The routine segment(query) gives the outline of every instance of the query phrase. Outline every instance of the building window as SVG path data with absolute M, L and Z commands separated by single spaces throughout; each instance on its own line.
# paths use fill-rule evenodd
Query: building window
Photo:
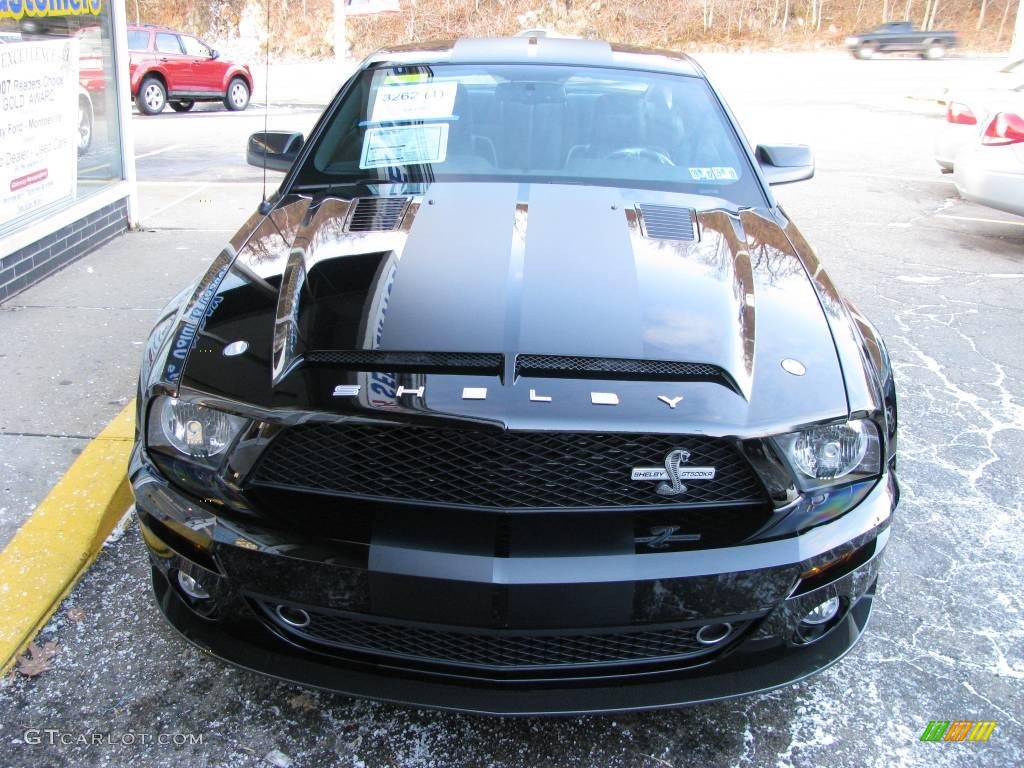
M 40 15 L 0 18 L 0 166 L 0 238 L 124 179 L 110 0 L 83 0 L 76 15 L 70 15 L 67 4 L 51 3 Z

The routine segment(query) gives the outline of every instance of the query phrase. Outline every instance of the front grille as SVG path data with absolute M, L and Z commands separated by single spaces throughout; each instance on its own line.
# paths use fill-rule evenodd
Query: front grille
M 302 357 L 306 364 L 323 364 L 355 370 L 366 371 L 471 374 L 502 374 L 504 356 L 499 353 L 410 352 L 371 350 L 312 350 Z
M 698 380 L 715 381 L 729 385 L 731 380 L 720 367 L 709 364 L 677 361 L 525 354 L 516 356 L 516 375 L 542 377 L 626 379 L 670 381 L 685 381 Z
M 729 441 L 703 437 L 609 433 L 491 432 L 429 428 L 401 425 L 317 424 L 287 428 L 273 440 L 253 473 L 254 484 L 314 491 L 363 498 L 428 504 L 507 509 L 580 509 L 757 503 L 766 501 L 764 489 L 748 465 Z M 657 481 L 631 481 L 631 470 L 636 467 L 662 467 L 668 452 L 681 448 L 690 452 L 689 466 L 714 466 L 715 479 L 686 481 L 687 491 L 677 497 L 656 494 Z
M 580 631 L 552 630 L 527 633 L 514 630 L 487 630 L 385 621 L 363 615 L 302 607 L 310 621 L 305 626 L 297 627 L 283 622 L 276 610 L 278 603 L 262 598 L 256 601 L 269 621 L 279 630 L 296 639 L 340 649 L 443 665 L 495 670 L 522 671 L 587 666 L 662 662 L 697 658 L 719 651 L 742 633 L 750 621 L 731 621 L 731 631 L 712 646 L 698 642 L 697 635 L 704 622 L 655 628 L 608 629 Z

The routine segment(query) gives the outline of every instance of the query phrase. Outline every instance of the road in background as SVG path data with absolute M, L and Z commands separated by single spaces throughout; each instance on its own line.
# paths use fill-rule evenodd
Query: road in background
M 876 323 L 889 342 L 901 398 L 900 473 L 904 492 L 883 566 L 873 619 L 862 642 L 842 662 L 811 679 L 767 695 L 673 711 L 584 718 L 502 720 L 413 710 L 312 691 L 227 666 L 192 647 L 164 623 L 150 596 L 147 559 L 135 528 L 109 546 L 43 634 L 62 645 L 53 669 L 36 678 L 7 680 L 0 691 L 0 738 L 8 766 L 104 764 L 111 766 L 382 766 L 828 766 L 999 766 L 1024 764 L 1024 600 L 1022 513 L 1024 509 L 1024 342 L 1019 315 L 1024 286 L 1024 220 L 964 202 L 930 159 L 932 136 L 942 120 L 942 108 L 925 100 L 948 81 L 996 67 L 999 61 L 956 59 L 938 62 L 891 58 L 862 62 L 831 54 L 713 54 L 702 58 L 753 141 L 807 141 L 817 151 L 818 177 L 776 191 L 844 292 Z M 125 297 L 151 290 L 153 269 L 166 282 L 167 297 L 234 232 L 259 199 L 261 171 L 244 166 L 244 137 L 263 126 L 256 107 L 240 115 L 217 110 L 134 118 L 146 231 L 122 238 L 140 254 L 133 268 L 129 249 L 88 257 L 16 302 L 73 290 L 64 283 L 92 268 L 119 277 Z M 24 737 L 27 728 L 109 734 L 174 732 L 203 735 L 202 745 L 32 745 Z M 997 720 L 988 743 L 934 744 L 918 740 L 930 720 Z M 308 130 L 316 111 L 279 105 L 271 110 L 272 127 Z M 130 397 L 127 372 L 139 351 L 114 345 L 102 353 Z

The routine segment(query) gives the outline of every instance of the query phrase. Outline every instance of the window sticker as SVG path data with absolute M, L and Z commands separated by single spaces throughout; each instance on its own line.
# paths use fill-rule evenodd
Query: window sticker
M 452 117 L 458 82 L 428 82 L 388 85 L 378 88 L 370 116 L 371 122 L 388 122 L 448 118 Z
M 447 123 L 387 127 L 372 127 L 366 129 L 359 168 L 364 169 L 383 167 L 414 165 L 445 162 L 446 157 L 449 127 Z
M 428 82 L 430 78 L 429 74 L 425 72 L 404 73 L 400 74 L 392 72 L 388 72 L 383 83 L 385 86 L 404 83 L 413 83 Z
M 692 179 L 698 181 L 734 181 L 738 180 L 738 175 L 736 171 L 733 167 L 692 167 L 688 169 Z

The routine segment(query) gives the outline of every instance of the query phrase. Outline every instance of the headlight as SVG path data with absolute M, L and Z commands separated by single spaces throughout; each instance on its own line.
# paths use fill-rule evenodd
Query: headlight
M 852 37 L 847 37 L 845 42 L 847 46 L 851 46 L 859 44 L 859 38 L 854 36 L 850 36 Z
M 211 459 L 224 452 L 231 444 L 248 421 L 244 418 L 172 397 L 162 397 L 154 403 L 149 419 L 148 440 L 149 446 L 163 446 L 173 448 L 178 454 L 211 465 Z
M 800 431 L 780 436 L 777 442 L 797 475 L 798 484 L 805 489 L 832 484 L 844 478 L 851 480 L 881 473 L 881 448 L 878 432 L 873 422 L 864 418 L 842 423 L 811 427 Z

